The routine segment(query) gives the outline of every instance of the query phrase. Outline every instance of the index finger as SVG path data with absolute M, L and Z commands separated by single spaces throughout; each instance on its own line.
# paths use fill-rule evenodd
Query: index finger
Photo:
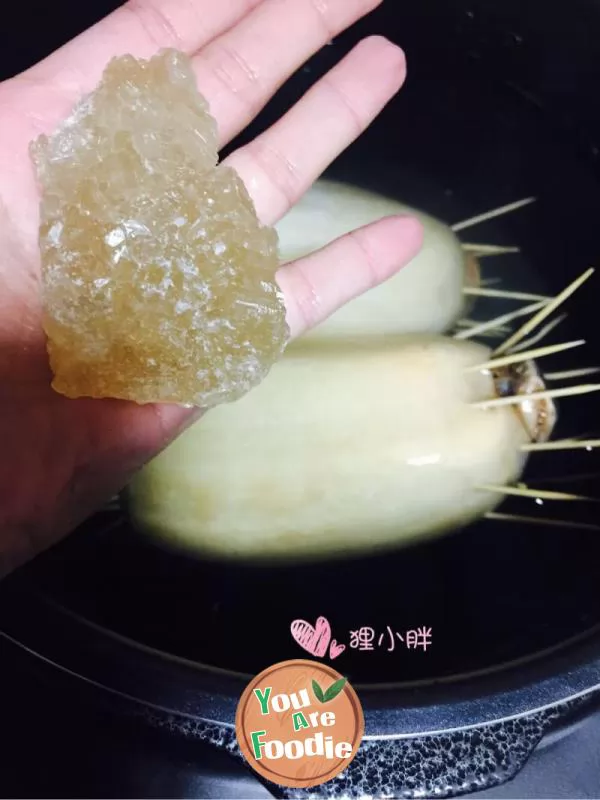
M 264 0 L 149 0 L 129 0 L 117 9 L 26 72 L 31 78 L 53 83 L 70 95 L 77 95 L 90 90 L 98 81 L 108 61 L 114 56 L 127 53 L 139 58 L 150 58 L 159 49 L 172 47 L 190 55 L 242 19 Z

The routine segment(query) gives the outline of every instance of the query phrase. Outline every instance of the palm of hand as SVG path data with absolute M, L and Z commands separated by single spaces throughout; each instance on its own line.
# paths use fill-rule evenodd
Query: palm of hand
M 162 46 L 177 46 L 193 55 L 199 83 L 219 124 L 222 145 L 244 128 L 290 72 L 336 33 L 378 4 L 380 0 L 227 0 L 217 5 L 208 0 L 139 0 L 126 5 L 31 70 L 0 85 L 0 300 L 0 527 L 0 574 L 6 573 L 65 534 L 96 507 L 125 484 L 129 476 L 197 417 L 199 413 L 168 405 L 139 406 L 118 400 L 68 399 L 52 391 L 43 329 L 37 235 L 39 194 L 28 151 L 30 141 L 55 127 L 82 93 L 93 88 L 110 56 L 127 51 L 146 58 Z M 262 222 L 273 225 L 339 153 L 364 129 L 399 88 L 405 75 L 402 51 L 376 36 L 359 45 L 271 129 L 227 159 L 247 184 Z M 342 303 L 392 274 L 412 257 L 420 245 L 420 228 L 411 220 L 384 220 L 343 238 L 318 253 L 281 269 L 277 278 L 284 293 L 292 337 L 320 321 Z M 292 15 L 298 24 L 280 27 Z M 259 31 L 270 50 L 257 41 Z
M 0 546 L 0 574 L 49 544 L 64 531 L 72 528 L 91 508 L 120 487 L 110 463 L 121 463 L 125 480 L 130 469 L 147 458 L 166 441 L 159 407 L 141 407 L 116 401 L 70 400 L 51 389 L 39 287 L 40 272 L 37 239 L 38 193 L 27 147 L 55 107 L 53 99 L 37 104 L 35 117 L 30 116 L 30 102 L 41 89 L 20 80 L 0 86 L 0 113 L 5 123 L 0 133 L 0 284 L 2 288 L 0 299 L 0 439 L 3 445 L 0 460 L 0 496 L 2 535 Z

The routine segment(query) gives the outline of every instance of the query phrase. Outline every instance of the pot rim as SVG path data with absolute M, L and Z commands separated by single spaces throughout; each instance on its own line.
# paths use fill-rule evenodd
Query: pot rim
M 171 717 L 233 728 L 238 700 L 252 675 L 194 662 L 142 644 L 90 621 L 18 581 L 10 581 L 0 589 L 0 637 L 46 665 L 77 680 Z M 388 740 L 424 736 L 482 727 L 534 714 L 600 691 L 600 624 L 585 633 L 526 658 L 472 673 L 402 684 L 353 684 L 360 697 L 365 717 L 365 740 Z

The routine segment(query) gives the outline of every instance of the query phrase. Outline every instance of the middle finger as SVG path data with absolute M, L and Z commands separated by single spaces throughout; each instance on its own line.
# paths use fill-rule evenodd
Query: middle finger
M 221 148 L 246 127 L 293 72 L 335 36 L 379 5 L 383 0 L 265 0 L 232 29 L 211 42 L 194 56 L 193 61 L 200 91 L 209 100 L 211 115 L 218 120 L 220 144 Z

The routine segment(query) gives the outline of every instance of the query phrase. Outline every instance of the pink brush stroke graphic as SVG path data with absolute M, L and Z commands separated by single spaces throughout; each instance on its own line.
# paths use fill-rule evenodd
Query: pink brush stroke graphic
M 333 660 L 342 654 L 346 650 L 346 646 L 343 644 L 338 644 L 336 639 L 332 639 L 330 644 L 329 653 L 329 659 Z
M 331 639 L 331 628 L 328 620 L 324 617 L 319 617 L 314 627 L 308 622 L 300 619 L 292 621 L 290 628 L 294 640 L 305 650 L 313 656 L 322 658 L 326 655 Z

